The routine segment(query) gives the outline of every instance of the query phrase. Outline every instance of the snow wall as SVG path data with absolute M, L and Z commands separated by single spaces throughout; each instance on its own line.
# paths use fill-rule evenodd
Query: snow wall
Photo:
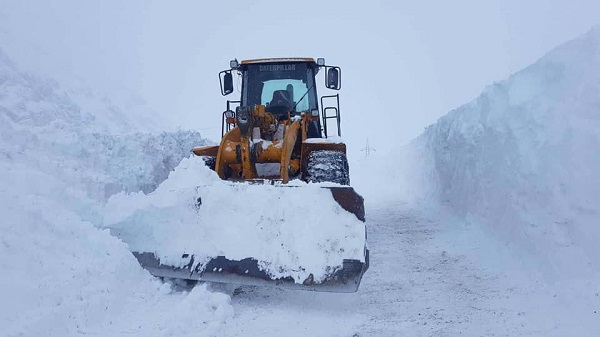
M 581 274 L 597 273 L 600 269 L 600 247 L 597 243 L 600 239 L 600 28 L 596 27 L 583 36 L 559 46 L 530 66 L 502 81 L 489 86 L 475 100 L 452 111 L 427 128 L 420 136 L 397 152 L 401 157 L 400 169 L 390 173 L 397 182 L 397 190 L 390 193 L 409 195 L 419 200 L 436 200 L 472 222 L 487 224 L 486 229 L 503 241 L 506 248 L 534 258 L 534 264 L 551 277 L 575 277 Z
M 132 106 L 113 102 L 104 95 L 83 87 L 72 87 L 48 78 L 42 78 L 23 72 L 0 50 L 0 228 L 0 336 L 64 336 L 88 334 L 156 336 L 197 334 L 186 322 L 195 321 L 206 335 L 216 334 L 219 323 L 233 316 L 228 296 L 197 287 L 190 294 L 176 293 L 170 295 L 170 286 L 157 281 L 141 268 L 124 243 L 97 227 L 102 220 L 101 210 L 108 197 L 121 191 L 148 192 L 156 188 L 189 152 L 191 147 L 207 143 L 198 133 L 183 131 L 155 133 L 156 114 L 140 105 Z M 153 322 L 141 326 L 140 321 Z

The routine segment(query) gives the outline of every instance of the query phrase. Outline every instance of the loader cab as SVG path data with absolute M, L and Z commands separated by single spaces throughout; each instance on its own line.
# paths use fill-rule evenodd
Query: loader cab
M 328 89 L 340 90 L 340 67 L 325 66 L 323 58 L 316 61 L 311 58 L 266 59 L 246 60 L 239 63 L 235 60 L 230 62 L 231 69 L 223 71 L 219 74 L 221 86 L 221 91 L 224 96 L 234 92 L 232 71 L 238 74 L 238 88 L 240 92 L 240 99 L 236 101 L 228 101 L 226 113 L 233 114 L 230 104 L 236 103 L 244 107 L 252 107 L 256 105 L 265 105 L 265 111 L 270 112 L 280 120 L 306 113 L 314 115 L 314 122 L 309 129 L 309 138 L 320 138 L 327 135 L 326 120 L 332 118 L 337 118 L 339 131 L 339 95 L 323 96 L 321 100 L 321 106 L 325 105 L 320 116 L 316 79 L 317 74 L 322 67 L 326 68 L 325 84 Z M 322 100 L 335 97 L 335 106 L 329 106 Z M 329 111 L 330 116 L 326 116 Z M 331 112 L 335 113 L 331 116 Z
M 288 111 L 291 115 L 298 115 L 302 112 L 309 112 L 313 110 L 318 110 L 317 97 L 317 92 L 315 84 L 315 74 L 319 69 L 309 62 L 271 62 L 269 63 L 242 63 L 240 69 L 242 82 L 241 91 L 241 106 L 265 105 L 265 110 L 282 119 L 287 118 Z

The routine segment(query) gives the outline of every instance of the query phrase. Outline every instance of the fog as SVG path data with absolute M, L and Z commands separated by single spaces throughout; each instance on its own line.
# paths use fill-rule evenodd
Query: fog
M 170 125 L 199 130 L 205 135 L 216 140 L 220 137 L 220 119 L 226 100 L 219 93 L 217 72 L 228 67 L 230 58 L 245 59 L 263 57 L 324 57 L 328 64 L 342 66 L 341 106 L 343 138 L 348 142 L 353 155 L 359 155 L 368 137 L 371 146 L 381 152 L 408 141 L 448 111 L 470 101 L 487 85 L 504 78 L 533 62 L 553 47 L 584 32 L 600 21 L 600 2 L 592 0 L 520 1 L 420 1 L 322 2 L 230 1 L 226 3 L 206 3 L 195 1 L 0 1 L 0 49 L 21 66 L 35 73 L 71 81 L 76 80 L 113 95 L 140 96 L 157 113 L 164 115 Z M 320 82 L 319 94 L 336 93 L 325 89 Z

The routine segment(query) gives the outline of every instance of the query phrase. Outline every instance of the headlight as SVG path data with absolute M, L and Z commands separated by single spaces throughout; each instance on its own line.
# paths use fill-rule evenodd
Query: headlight
M 319 111 L 317 109 L 313 109 L 311 112 L 311 115 L 314 117 L 318 117 L 319 115 Z

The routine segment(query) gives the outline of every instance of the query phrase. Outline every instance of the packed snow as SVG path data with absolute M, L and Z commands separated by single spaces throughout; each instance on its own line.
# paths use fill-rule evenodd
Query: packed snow
M 182 253 L 193 254 L 199 263 L 205 263 L 214 257 L 224 256 L 231 260 L 239 260 L 250 257 L 259 261 L 259 266 L 275 278 L 292 277 L 300 284 L 312 274 L 315 280 L 321 280 L 334 269 L 342 266 L 344 258 L 364 261 L 365 225 L 352 214 L 342 209 L 333 199 L 329 190 L 317 184 L 296 184 L 291 187 L 234 183 L 221 181 L 214 171 L 207 168 L 200 157 L 186 158 L 155 191 L 146 195 L 141 192 L 132 195 L 124 193 L 112 196 L 106 205 L 105 224 L 117 236 L 127 243 L 134 252 L 154 252 L 164 264 L 182 266 L 189 262 L 181 259 Z

